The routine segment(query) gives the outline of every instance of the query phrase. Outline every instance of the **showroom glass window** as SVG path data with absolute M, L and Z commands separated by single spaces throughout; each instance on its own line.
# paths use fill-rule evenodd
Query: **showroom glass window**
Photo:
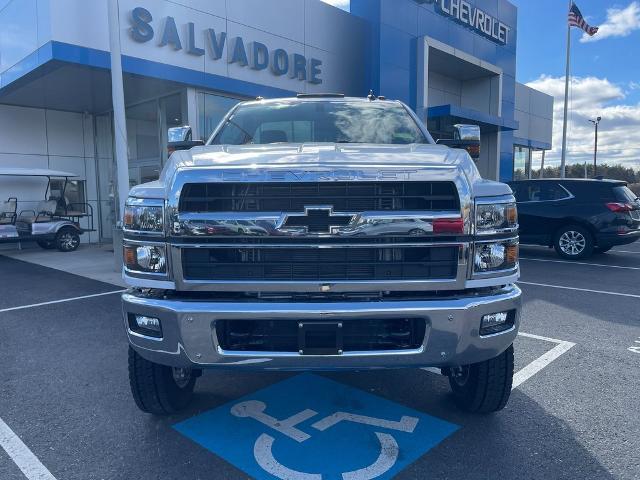
M 530 149 L 527 147 L 518 145 L 514 145 L 514 179 L 517 180 L 528 179 L 530 174 L 531 164 Z
M 212 94 L 204 92 L 198 92 L 198 111 L 199 131 L 200 139 L 206 142 L 223 118 L 241 99 Z

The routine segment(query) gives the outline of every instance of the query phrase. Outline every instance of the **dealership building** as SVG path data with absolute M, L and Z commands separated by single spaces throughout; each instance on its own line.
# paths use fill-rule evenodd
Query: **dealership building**
M 155 180 L 167 158 L 167 129 L 190 124 L 197 138 L 206 139 L 226 112 L 237 102 L 259 96 L 270 98 L 306 93 L 336 92 L 351 96 L 367 96 L 368 91 L 407 103 L 425 122 L 435 138 L 451 138 L 454 123 L 480 124 L 482 134 L 481 157 L 477 164 L 484 177 L 505 180 L 531 172 L 532 151 L 551 149 L 553 98 L 516 82 L 517 40 L 517 8 L 506 0 L 351 0 L 350 13 L 316 0 L 118 0 L 126 112 L 130 185 Z M 97 232 L 91 235 L 91 241 L 109 241 L 116 221 L 117 196 L 111 87 L 109 22 L 107 0 L 0 0 L 0 167 L 48 168 L 76 173 L 78 177 L 69 188 L 70 201 L 91 203 L 95 211 Z M 0 179 L 0 199 L 17 196 L 24 210 L 43 196 L 46 184 L 33 185 L 38 180 Z

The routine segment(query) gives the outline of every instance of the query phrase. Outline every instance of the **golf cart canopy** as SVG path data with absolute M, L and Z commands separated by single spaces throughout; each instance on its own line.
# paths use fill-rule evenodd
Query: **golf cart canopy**
M 73 173 L 67 172 L 48 169 L 28 168 L 0 168 L 0 176 L 12 176 L 35 177 L 62 178 L 74 178 L 79 176 Z

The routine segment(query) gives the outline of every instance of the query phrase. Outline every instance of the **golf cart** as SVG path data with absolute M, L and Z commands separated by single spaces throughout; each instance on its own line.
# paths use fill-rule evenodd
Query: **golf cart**
M 80 243 L 80 235 L 94 230 L 93 207 L 87 203 L 71 203 L 66 195 L 69 181 L 78 176 L 72 173 L 43 169 L 10 168 L 0 168 L 0 177 L 47 178 L 47 183 L 43 201 L 38 201 L 34 209 L 23 210 L 18 213 L 18 198 L 10 197 L 4 202 L 0 201 L 0 243 L 36 241 L 38 245 L 44 249 L 57 249 L 63 252 L 70 252 L 76 250 Z M 87 219 L 88 228 L 81 227 L 80 223 L 82 219 Z M 56 190 L 52 189 L 52 180 L 60 180 L 55 184 L 60 184 Z

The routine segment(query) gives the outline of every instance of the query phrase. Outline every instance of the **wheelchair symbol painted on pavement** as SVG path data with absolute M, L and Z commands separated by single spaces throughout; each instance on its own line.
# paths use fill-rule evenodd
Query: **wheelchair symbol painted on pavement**
M 304 373 L 289 378 L 173 425 L 176 430 L 257 480 L 384 480 L 391 479 L 457 430 L 457 425 L 381 397 L 319 375 Z
M 300 443 L 309 439 L 312 436 L 297 428 L 297 425 L 317 416 L 318 412 L 308 409 L 302 411 L 286 419 L 279 420 L 266 414 L 267 405 L 259 401 L 252 400 L 235 404 L 231 409 L 232 415 L 242 418 L 251 418 L 276 431 Z M 274 457 L 272 449 L 275 439 L 267 433 L 262 433 L 256 440 L 253 451 L 257 463 L 268 473 L 283 480 L 322 480 L 322 474 L 297 471 L 284 466 Z M 375 431 L 380 444 L 380 452 L 375 462 L 363 468 L 353 471 L 342 473 L 342 479 L 347 480 L 369 480 L 377 478 L 391 469 L 396 463 L 399 453 L 399 446 L 393 436 L 387 433 Z M 399 422 L 343 412 L 336 412 L 331 415 L 323 418 L 310 426 L 318 431 L 322 432 L 343 421 L 347 421 L 382 428 L 412 433 L 419 422 L 418 418 L 403 415 Z

